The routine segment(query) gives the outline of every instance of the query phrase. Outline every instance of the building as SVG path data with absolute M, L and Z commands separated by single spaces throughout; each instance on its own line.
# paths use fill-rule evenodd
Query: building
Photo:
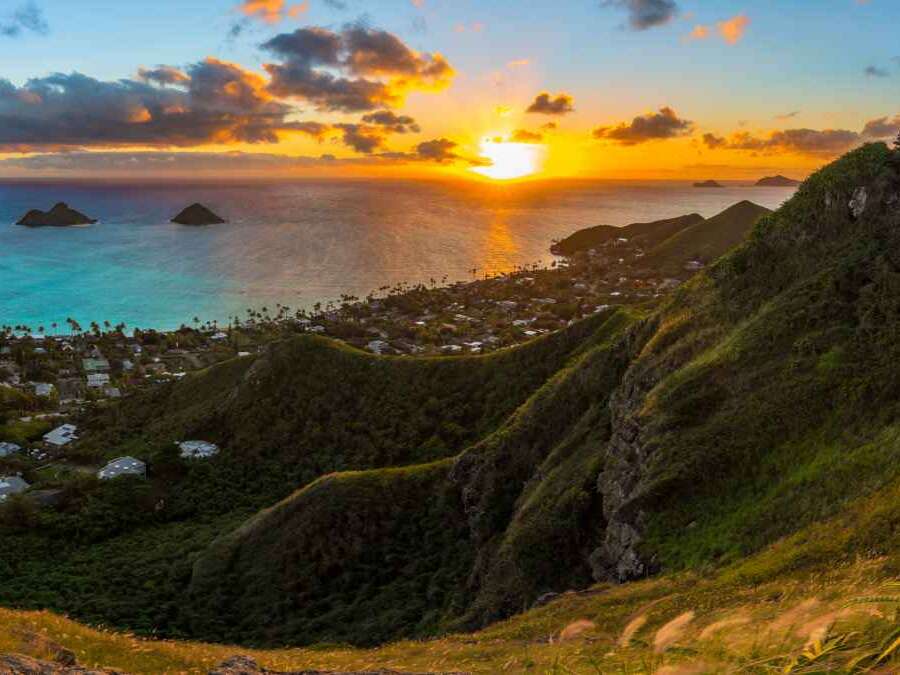
M 119 477 L 125 475 L 132 475 L 142 477 L 146 477 L 146 464 L 139 460 L 129 456 L 125 456 L 111 461 L 97 472 L 97 476 L 102 480 L 107 480 Z
M 87 385 L 89 388 L 98 389 L 106 387 L 110 384 L 110 376 L 106 373 L 98 373 L 91 373 L 87 375 Z
M 212 457 L 219 453 L 220 449 L 216 444 L 200 440 L 190 440 L 177 443 L 180 450 L 181 457 L 187 459 L 204 459 Z
M 48 397 L 52 396 L 54 389 L 54 385 L 49 383 L 43 383 L 37 382 L 33 383 L 35 395 L 39 397 Z
M 83 368 L 86 373 L 104 373 L 110 371 L 110 365 L 107 359 L 102 357 L 97 358 L 86 358 L 82 360 L 82 364 Z
M 24 492 L 31 486 L 19 476 L 0 476 L 0 502 L 4 501 L 10 496 Z
M 14 454 L 21 452 L 22 447 L 14 443 L 8 442 L 0 442 L 0 458 L 7 457 Z
M 62 447 L 74 440 L 78 440 L 76 435 L 77 427 L 71 424 L 65 424 L 49 432 L 43 436 L 44 442 L 57 447 Z

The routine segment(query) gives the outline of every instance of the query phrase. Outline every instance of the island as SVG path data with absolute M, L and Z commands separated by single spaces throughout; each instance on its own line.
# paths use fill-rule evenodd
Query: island
M 97 223 L 96 219 L 92 219 L 81 213 L 68 207 L 67 203 L 59 202 L 46 212 L 35 209 L 29 211 L 15 224 L 32 227 L 62 227 L 92 224 Z
M 714 180 L 709 180 L 705 181 L 699 182 L 694 182 L 693 187 L 698 188 L 723 188 L 724 186 Z
M 800 185 L 802 181 L 795 180 L 779 174 L 780 175 L 765 177 L 756 182 L 755 186 L 760 187 L 794 187 Z
M 184 225 L 195 226 L 201 226 L 226 223 L 226 221 L 217 215 L 205 206 L 198 203 L 194 203 L 184 209 L 171 220 L 171 222 Z

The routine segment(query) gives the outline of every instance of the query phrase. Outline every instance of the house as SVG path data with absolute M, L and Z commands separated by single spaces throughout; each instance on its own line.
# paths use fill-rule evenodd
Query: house
M 129 372 L 134 369 L 134 363 L 128 359 L 123 359 L 121 366 L 123 371 Z
M 110 371 L 110 365 L 107 359 L 102 357 L 97 358 L 86 358 L 82 360 L 82 367 L 86 373 L 104 373 Z
M 37 382 L 33 384 L 35 396 L 49 398 L 53 393 L 54 389 L 54 385 L 49 383 L 43 383 Z
M 95 372 L 87 375 L 87 386 L 90 388 L 98 389 L 106 387 L 110 384 L 110 376 L 106 373 Z
M 0 476 L 0 503 L 4 502 L 9 496 L 19 494 L 26 491 L 31 486 L 19 476 Z
M 107 480 L 119 477 L 125 475 L 132 475 L 142 477 L 146 477 L 146 464 L 139 460 L 129 456 L 125 456 L 111 461 L 97 472 L 97 476 L 102 480 Z
M 215 341 L 220 341 L 227 340 L 228 338 L 228 334 L 220 331 L 215 333 L 211 335 L 211 339 Z
M 7 457 L 13 454 L 19 453 L 22 448 L 18 445 L 14 443 L 8 442 L 0 442 L 0 458 Z
M 367 344 L 367 349 L 372 352 L 379 355 L 390 349 L 390 345 L 388 342 L 381 340 L 373 340 Z
M 76 435 L 77 427 L 71 424 L 64 424 L 49 432 L 43 436 L 44 442 L 57 447 L 62 447 L 74 440 L 78 440 Z
M 204 459 L 212 457 L 219 453 L 219 447 L 215 444 L 200 440 L 190 440 L 177 443 L 180 450 L 181 457 L 187 459 Z
M 107 386 L 104 390 L 104 394 L 108 397 L 117 399 L 122 397 L 121 391 L 118 387 Z

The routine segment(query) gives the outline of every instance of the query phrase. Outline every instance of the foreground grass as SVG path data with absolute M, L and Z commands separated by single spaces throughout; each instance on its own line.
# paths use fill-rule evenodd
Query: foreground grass
M 787 576 L 753 586 L 734 582 L 732 574 L 705 578 L 693 573 L 616 586 L 599 585 L 582 592 L 564 594 L 547 605 L 475 633 L 428 641 L 406 641 L 366 650 L 323 645 L 314 648 L 259 651 L 222 645 L 142 639 L 129 634 L 90 628 L 53 613 L 0 610 L 0 653 L 18 652 L 46 658 L 51 642 L 73 649 L 82 665 L 113 667 L 137 674 L 202 673 L 235 653 L 249 654 L 271 669 L 389 669 L 421 671 L 572 673 L 759 673 L 864 672 L 864 666 L 874 666 L 874 658 L 854 667 L 852 661 L 866 654 L 880 652 L 898 627 L 893 597 L 884 590 L 892 575 L 893 561 L 880 558 Z M 898 672 L 889 654 L 873 672 Z

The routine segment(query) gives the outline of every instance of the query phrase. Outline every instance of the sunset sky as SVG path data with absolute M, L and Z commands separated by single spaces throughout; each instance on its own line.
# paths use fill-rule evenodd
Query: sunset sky
M 0 4 L 0 176 L 180 175 L 466 175 L 474 178 L 579 177 L 656 179 L 749 178 L 776 171 L 799 177 L 859 143 L 893 137 L 900 126 L 900 3 L 895 0 L 479 0 L 212 0 L 185 2 L 181 0 L 10 0 Z

